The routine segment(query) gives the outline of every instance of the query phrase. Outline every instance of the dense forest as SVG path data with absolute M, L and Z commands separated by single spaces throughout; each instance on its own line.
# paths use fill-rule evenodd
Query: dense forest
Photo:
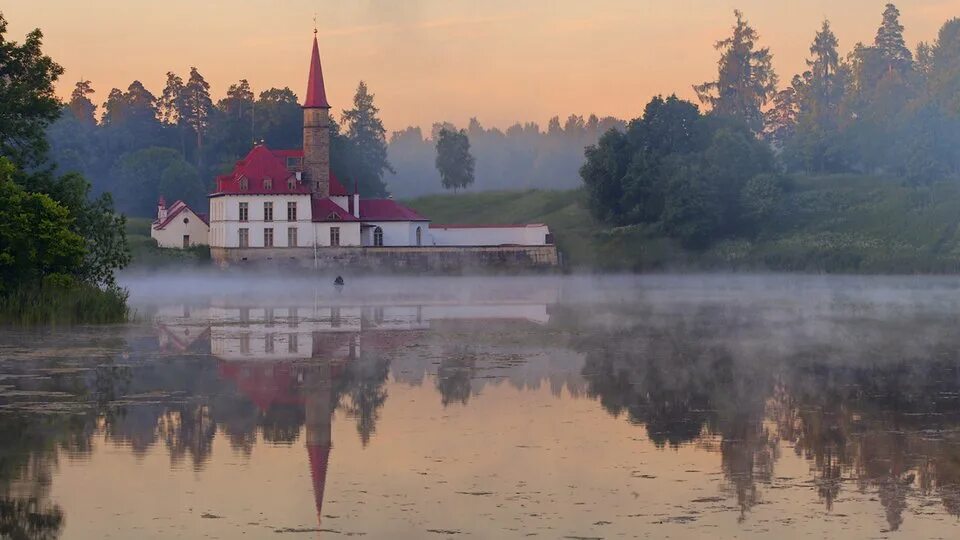
M 581 170 L 593 216 L 609 226 L 650 226 L 692 248 L 702 248 L 724 238 L 753 238 L 769 230 L 792 212 L 787 195 L 798 176 L 847 173 L 892 178 L 923 191 L 936 183 L 960 181 L 960 18 L 945 23 L 933 43 L 919 43 L 914 54 L 906 45 L 896 6 L 887 3 L 873 44 L 856 43 L 846 57 L 840 54 L 839 41 L 826 20 L 813 37 L 806 71 L 793 77 L 787 87 L 779 90 L 770 49 L 759 46 L 759 34 L 738 11 L 732 34 L 715 45 L 720 54 L 717 78 L 693 87 L 707 112 L 675 96 L 652 99 L 642 117 L 632 120 L 624 131 L 607 131 L 586 153 L 588 159 Z
M 93 83 L 85 80 L 77 82 L 61 117 L 48 128 L 53 157 L 63 171 L 78 171 L 93 181 L 96 192 L 112 192 L 119 210 L 133 216 L 151 216 L 159 194 L 202 206 L 215 175 L 228 171 L 257 141 L 277 149 L 302 147 L 302 115 L 298 96 L 288 88 L 271 88 L 255 95 L 246 79 L 231 85 L 223 98 L 214 101 L 203 75 L 194 67 L 186 80 L 169 72 L 165 88 L 157 96 L 135 80 L 124 90 L 112 89 L 102 107 L 93 103 L 89 96 L 94 93 Z M 503 132 L 496 128 L 486 129 L 474 118 L 465 130 L 476 164 L 474 190 L 508 189 L 517 187 L 574 188 L 580 184 L 576 173 L 583 161 L 583 149 L 611 129 L 623 129 L 626 123 L 614 118 L 570 116 L 563 124 L 558 117 L 551 119 L 545 132 L 536 123 L 516 124 Z M 419 127 L 411 127 L 392 133 L 388 140 L 370 89 L 361 81 L 351 109 L 343 111 L 334 132 L 332 154 L 334 172 L 343 179 L 357 180 L 362 195 L 409 197 L 444 190 L 435 162 L 437 135 L 444 129 L 456 131 L 451 122 L 436 123 L 426 138 Z

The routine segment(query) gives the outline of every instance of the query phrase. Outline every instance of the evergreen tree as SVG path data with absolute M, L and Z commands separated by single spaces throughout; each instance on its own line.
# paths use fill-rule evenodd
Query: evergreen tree
M 741 120 L 755 132 L 760 132 L 763 126 L 762 109 L 776 91 L 777 77 L 772 67 L 772 56 L 768 48 L 755 48 L 759 35 L 747 22 L 740 11 L 735 10 L 736 22 L 731 37 L 718 41 L 714 47 L 721 52 L 717 80 L 704 83 L 693 87 L 701 102 L 710 105 L 714 113 L 735 118 Z
M 824 20 L 821 30 L 816 35 L 810 49 L 811 57 L 806 61 L 811 73 L 808 97 L 810 101 L 806 108 L 822 122 L 826 121 L 828 116 L 834 116 L 844 89 L 840 81 L 840 59 L 838 49 L 838 39 L 832 31 L 828 20 Z
M 71 99 L 67 106 L 75 118 L 83 124 L 91 126 L 96 124 L 96 106 L 87 96 L 94 93 L 91 82 L 86 80 L 80 80 L 76 84 L 74 89 L 71 94 Z
M 383 196 L 387 193 L 383 178 L 385 172 L 395 173 L 387 158 L 386 130 L 378 116 L 379 110 L 374 104 L 374 94 L 370 93 L 365 82 L 361 81 L 354 96 L 354 108 L 343 112 L 342 118 L 346 126 L 346 136 L 356 148 L 356 160 L 349 175 L 358 181 L 362 195 L 369 197 Z
M 303 113 L 295 93 L 285 86 L 283 89 L 273 88 L 261 92 L 253 110 L 254 136 L 255 141 L 262 141 L 270 147 L 282 149 L 302 147 L 303 121 Z
M 179 112 L 183 122 L 192 129 L 196 138 L 195 160 L 197 167 L 202 168 L 203 163 L 204 141 L 214 107 L 209 91 L 209 85 L 195 67 L 191 67 L 190 76 L 183 89 L 183 109 Z
M 888 3 L 885 7 L 881 25 L 875 38 L 875 45 L 890 70 L 895 70 L 901 73 L 906 73 L 912 66 L 913 57 L 911 51 L 906 47 L 903 32 L 904 28 L 899 21 L 900 13 L 894 4 Z
M 238 159 L 250 148 L 254 141 L 253 127 L 254 117 L 254 95 L 247 80 L 243 79 L 237 83 L 231 85 L 228 89 L 226 97 L 218 101 L 210 130 L 209 147 L 216 161 L 226 166 Z
M 465 130 L 453 131 L 442 129 L 436 141 L 436 149 L 437 153 L 435 163 L 441 178 L 441 182 L 444 188 L 457 190 L 464 189 L 474 182 L 474 172 L 475 160 L 470 151 L 470 141 Z

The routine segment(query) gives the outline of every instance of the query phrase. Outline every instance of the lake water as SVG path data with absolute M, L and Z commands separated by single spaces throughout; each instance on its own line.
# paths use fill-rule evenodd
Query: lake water
M 126 276 L 138 322 L 117 326 L 0 331 L 0 537 L 7 538 L 477 538 L 957 538 L 960 526 L 960 279 L 767 276 L 697 276 L 348 279 L 343 292 L 312 278 L 226 275 Z

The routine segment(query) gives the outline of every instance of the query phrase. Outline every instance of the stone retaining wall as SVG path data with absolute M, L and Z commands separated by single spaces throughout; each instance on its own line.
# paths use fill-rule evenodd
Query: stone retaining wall
M 558 268 L 560 263 L 556 245 L 540 246 L 506 246 L 472 247 L 431 246 L 427 247 L 357 247 L 321 248 L 316 251 L 312 248 L 223 248 L 211 247 L 211 256 L 215 263 L 222 267 L 261 266 L 284 266 L 325 270 L 352 269 L 356 270 L 452 273 L 470 271 L 548 270 Z

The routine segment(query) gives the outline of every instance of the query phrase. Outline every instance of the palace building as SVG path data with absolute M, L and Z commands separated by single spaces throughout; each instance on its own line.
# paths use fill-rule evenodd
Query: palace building
M 330 171 L 330 147 L 331 107 L 326 94 L 317 38 L 314 34 L 306 95 L 303 106 L 303 149 L 272 149 L 262 144 L 257 145 L 227 174 L 216 178 L 215 191 L 209 195 L 209 244 L 213 260 L 222 266 L 269 260 L 321 267 L 357 266 L 380 270 L 384 267 L 446 270 L 468 266 L 543 267 L 558 266 L 558 255 L 547 226 L 539 224 L 479 226 L 451 225 L 432 225 L 428 218 L 392 199 L 368 199 L 359 197 L 355 185 L 346 185 Z

